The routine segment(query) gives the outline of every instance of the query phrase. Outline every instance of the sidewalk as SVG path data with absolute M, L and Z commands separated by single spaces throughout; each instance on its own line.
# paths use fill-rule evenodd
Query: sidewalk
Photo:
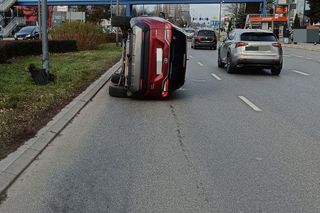
M 315 45 L 312 43 L 307 43 L 289 44 L 282 43 L 282 46 L 285 47 L 292 48 L 301 49 L 305 50 L 318 51 L 320 52 L 320 44 Z

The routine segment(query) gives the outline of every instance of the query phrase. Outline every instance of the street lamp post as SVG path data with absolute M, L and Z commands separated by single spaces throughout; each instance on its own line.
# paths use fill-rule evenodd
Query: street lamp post
M 117 27 L 116 34 L 116 46 L 119 46 L 119 32 L 118 34 L 119 29 Z M 119 16 L 119 0 L 117 0 L 116 5 L 117 3 L 116 15 Z
M 221 16 L 222 6 L 223 0 L 220 0 L 219 16 L 219 24 L 218 37 L 218 41 L 220 41 L 221 27 Z
M 42 0 L 41 3 L 41 11 L 42 15 L 41 15 L 42 33 L 42 65 L 45 72 L 49 73 L 49 61 L 48 42 L 48 29 L 47 31 L 48 23 L 48 13 L 47 0 Z

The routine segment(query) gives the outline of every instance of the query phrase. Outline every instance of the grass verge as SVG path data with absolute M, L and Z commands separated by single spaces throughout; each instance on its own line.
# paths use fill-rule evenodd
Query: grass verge
M 0 64 L 0 159 L 2 159 L 15 150 L 25 141 L 35 135 L 37 131 L 49 121 L 59 111 L 74 98 L 78 95 L 109 68 L 119 60 L 121 56 L 121 49 L 112 44 L 104 44 L 97 50 L 58 54 L 50 54 L 50 70 L 56 77 L 55 83 L 52 83 L 46 86 L 38 86 L 34 84 L 27 70 L 28 65 L 32 63 L 39 67 L 41 66 L 41 56 L 22 57 L 12 60 L 12 64 Z

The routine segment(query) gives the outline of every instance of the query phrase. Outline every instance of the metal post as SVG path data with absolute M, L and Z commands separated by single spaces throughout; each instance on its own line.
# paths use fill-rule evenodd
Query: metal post
M 41 31 L 42 33 L 41 27 L 42 29 L 41 24 L 41 0 L 38 0 L 38 21 L 39 33 L 39 37 L 40 41 L 42 38 Z
M 262 11 L 263 16 L 266 16 L 267 14 L 267 0 L 263 0 Z
M 47 0 L 42 0 L 41 9 L 42 17 L 41 15 L 42 33 L 42 62 L 43 68 L 48 74 L 49 72 L 49 61 L 48 42 L 48 35 L 47 31 L 48 19 L 48 13 Z
M 118 28 L 116 28 L 116 46 L 119 46 L 119 37 Z M 119 16 L 119 0 L 117 0 L 116 5 L 117 3 L 116 15 Z
M 304 4 L 303 13 L 303 28 L 305 25 L 305 12 L 306 4 L 306 0 L 304 0 Z
M 219 16 L 219 24 L 218 37 L 218 41 L 220 41 L 221 27 L 221 15 L 222 7 L 221 9 L 222 5 L 222 0 L 220 0 Z
M 127 3 L 125 12 L 126 14 L 124 15 L 128 16 L 132 16 L 132 6 L 134 5 L 130 4 L 128 4 Z

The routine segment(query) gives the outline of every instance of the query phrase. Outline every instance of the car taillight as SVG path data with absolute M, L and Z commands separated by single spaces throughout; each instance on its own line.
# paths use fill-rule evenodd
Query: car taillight
M 168 97 L 169 93 L 169 82 L 168 78 L 167 78 L 164 83 L 163 87 L 162 96 L 163 98 Z
M 236 48 L 239 47 L 246 46 L 249 44 L 245 42 L 236 42 Z
M 272 46 L 279 48 L 281 47 L 281 43 L 277 42 L 278 43 L 272 43 Z
M 201 38 L 202 40 L 202 36 L 196 36 L 196 38 L 195 39 L 199 41 L 200 41 Z

